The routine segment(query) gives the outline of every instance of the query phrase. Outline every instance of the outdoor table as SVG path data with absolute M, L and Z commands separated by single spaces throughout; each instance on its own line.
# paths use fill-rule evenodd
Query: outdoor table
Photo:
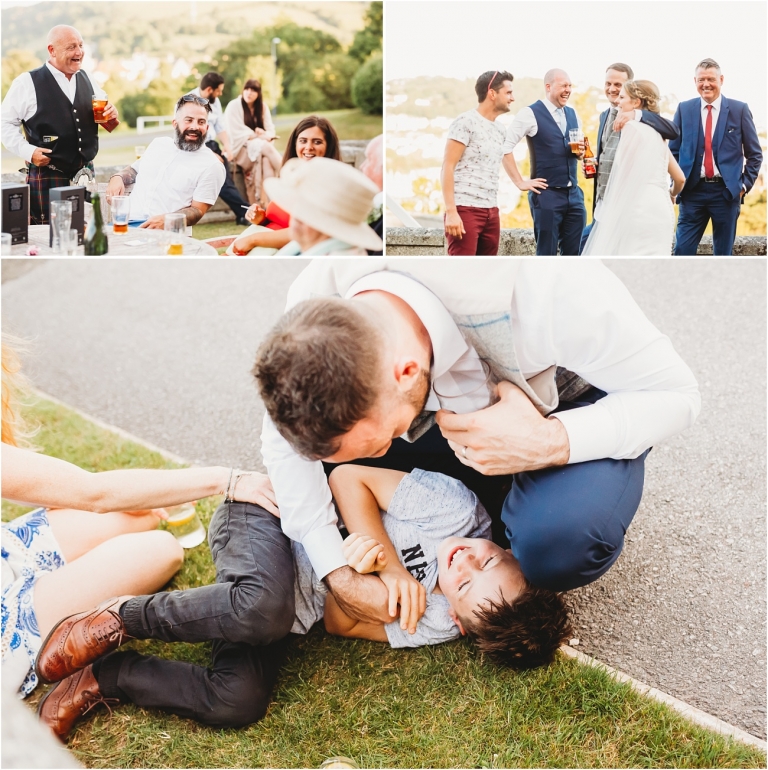
M 105 228 L 108 238 L 108 256 L 166 256 L 164 240 L 168 235 L 162 230 L 130 228 L 126 234 L 114 234 L 110 225 Z M 28 248 L 33 245 L 37 247 L 39 256 L 58 256 L 49 245 L 49 225 L 30 225 L 29 230 L 29 243 L 12 245 L 11 256 L 25 256 Z M 205 242 L 186 236 L 182 238 L 184 251 L 182 256 L 217 256 L 217 250 Z M 83 256 L 85 250 L 81 244 L 76 251 L 76 256 Z

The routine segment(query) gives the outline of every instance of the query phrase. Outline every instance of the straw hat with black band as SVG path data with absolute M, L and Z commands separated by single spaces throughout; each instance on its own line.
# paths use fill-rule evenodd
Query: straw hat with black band
M 264 180 L 265 191 L 275 203 L 301 222 L 322 233 L 354 246 L 375 250 L 382 249 L 382 239 L 367 225 L 366 220 L 373 206 L 374 197 L 379 192 L 375 185 L 362 173 L 342 162 L 320 157 L 307 162 L 295 158 L 290 160 L 281 168 L 279 177 Z

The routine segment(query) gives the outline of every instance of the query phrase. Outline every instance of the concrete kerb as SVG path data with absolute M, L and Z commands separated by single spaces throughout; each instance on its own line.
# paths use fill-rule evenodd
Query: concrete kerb
M 627 684 L 641 694 L 666 705 L 675 710 L 692 722 L 719 734 L 726 735 L 741 742 L 752 745 L 764 751 L 768 751 L 768 745 L 765 741 L 721 720 L 670 695 L 637 680 L 624 673 L 564 644 L 560 649 L 563 654 L 578 661 L 584 665 L 602 669 L 608 673 L 616 680 Z
M 603 669 L 618 681 L 628 684 L 640 694 L 667 705 L 695 724 L 720 734 L 729 736 L 736 740 L 756 747 L 764 751 L 768 751 L 767 742 L 719 719 L 670 695 L 637 680 L 628 675 L 566 645 L 559 648 L 564 655 L 575 660 L 584 665 Z M 37 389 L 31 389 L 35 395 L 67 409 L 101 428 L 133 442 L 161 455 L 166 459 L 180 465 L 196 467 L 183 458 L 142 439 L 118 427 L 105 422 L 69 405 L 50 395 Z

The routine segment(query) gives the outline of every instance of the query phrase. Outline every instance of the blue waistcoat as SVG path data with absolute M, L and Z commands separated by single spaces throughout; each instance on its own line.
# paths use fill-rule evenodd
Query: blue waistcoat
M 536 135 L 526 137 L 529 151 L 531 169 L 530 178 L 546 178 L 549 187 L 568 187 L 569 180 L 573 187 L 577 187 L 577 157 L 570 151 L 568 138 L 570 130 L 579 128 L 575 111 L 567 105 L 564 109 L 566 118 L 566 130 L 564 135 L 554 118 L 541 100 L 529 106 L 536 118 L 538 129 Z

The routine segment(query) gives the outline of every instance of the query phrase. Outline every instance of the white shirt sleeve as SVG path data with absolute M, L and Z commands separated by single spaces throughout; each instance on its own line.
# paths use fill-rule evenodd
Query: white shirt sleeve
M 620 280 L 598 260 L 542 261 L 524 260 L 518 274 L 512 302 L 513 324 L 520 366 L 528 377 L 553 365 L 566 367 L 608 394 L 596 404 L 556 414 L 566 429 L 570 444 L 569 464 L 602 458 L 631 459 L 657 443 L 690 427 L 700 411 L 701 399 L 694 375 L 676 352 L 669 339 L 651 324 Z
M 332 571 L 348 564 L 342 553 L 342 538 L 337 527 L 337 516 L 321 461 L 311 461 L 301 457 L 280 434 L 268 414 L 265 414 L 261 437 L 261 448 L 263 460 L 274 489 L 278 506 L 280 510 L 282 531 L 291 539 L 300 542 L 307 553 L 317 576 L 321 579 Z
M 264 128 L 267 138 L 272 138 L 276 136 L 276 132 L 270 109 L 267 104 L 263 101 L 263 118 Z
M 36 148 L 26 140 L 20 130 L 22 121 L 28 119 L 34 115 L 37 109 L 36 95 L 30 73 L 24 73 L 13 80 L 0 109 L 0 137 L 7 150 L 27 162 L 31 162 L 32 156 Z
M 538 125 L 534 114 L 530 107 L 524 107 L 516 114 L 514 121 L 507 127 L 503 151 L 505 155 L 513 152 L 514 148 L 525 136 L 535 136 L 538 130 Z
M 223 163 L 216 159 L 215 165 L 213 164 L 201 174 L 192 196 L 192 200 L 210 204 L 215 204 L 220 191 L 226 180 L 226 171 Z

